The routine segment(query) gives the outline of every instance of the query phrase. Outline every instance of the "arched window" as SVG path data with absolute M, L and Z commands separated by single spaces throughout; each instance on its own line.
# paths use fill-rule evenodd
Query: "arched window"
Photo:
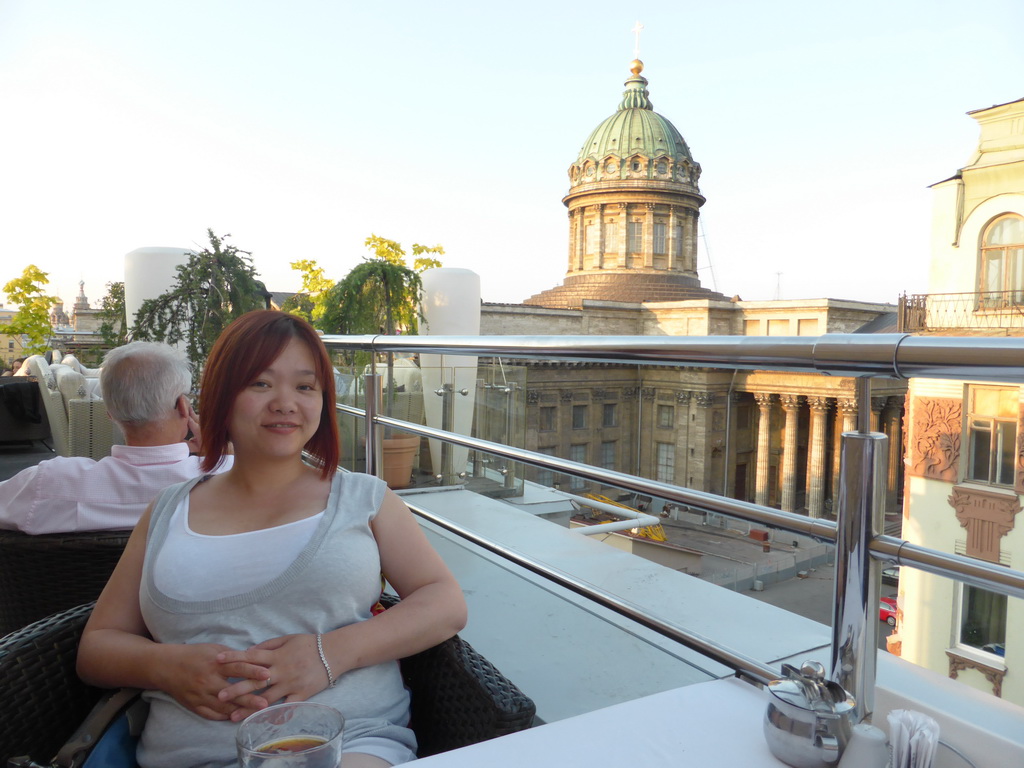
M 982 306 L 994 307 L 1024 304 L 1024 218 L 1013 213 L 997 217 L 986 229 L 981 245 L 981 280 Z

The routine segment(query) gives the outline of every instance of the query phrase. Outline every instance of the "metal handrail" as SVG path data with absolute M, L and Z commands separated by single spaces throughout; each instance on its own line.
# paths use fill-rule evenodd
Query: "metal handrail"
M 591 466 L 378 415 L 367 424 L 368 452 L 372 445 L 371 424 L 400 427 L 406 431 L 654 497 L 836 542 L 837 575 L 833 605 L 832 676 L 852 690 L 858 703 L 858 718 L 869 716 L 873 707 L 878 572 L 882 561 L 906 565 L 1013 596 L 1024 597 L 1024 572 L 916 545 L 882 534 L 881 483 L 888 447 L 885 435 L 867 432 L 872 377 L 919 377 L 1024 383 L 1024 338 L 915 337 L 904 334 L 834 334 L 818 337 L 697 337 L 511 336 L 323 337 L 327 346 L 375 352 L 409 352 L 513 358 L 755 370 L 780 370 L 857 378 L 858 431 L 843 434 L 838 524 Z M 763 681 L 766 667 L 741 657 L 702 638 L 643 616 L 613 597 L 537 563 L 519 563 L 655 630 Z M 420 511 L 431 520 L 512 560 L 520 560 L 491 542 Z M 368 402 L 367 414 L 376 407 Z
M 509 336 L 323 336 L 323 340 L 328 346 L 374 352 L 429 353 L 447 355 L 484 355 L 512 358 L 721 368 L 725 369 L 790 371 L 852 377 L 934 378 L 1024 382 L 1024 339 L 1001 337 L 968 337 L 914 336 L 903 334 L 829 334 L 817 337 L 764 337 Z
M 623 489 L 637 494 L 733 517 L 755 524 L 789 531 L 834 544 L 837 538 L 837 523 L 831 520 L 806 516 L 756 504 L 661 482 L 482 439 L 384 416 L 377 416 L 376 423 L 381 426 L 398 428 L 404 432 L 444 441 L 539 468 Z M 1024 599 L 1024 572 L 962 555 L 947 553 L 911 543 L 897 537 L 880 534 L 871 543 L 870 552 L 875 559 L 887 564 L 910 566 L 936 575 L 953 576 L 969 584 Z M 336 407 L 339 412 L 358 417 L 365 416 L 363 410 L 339 403 Z

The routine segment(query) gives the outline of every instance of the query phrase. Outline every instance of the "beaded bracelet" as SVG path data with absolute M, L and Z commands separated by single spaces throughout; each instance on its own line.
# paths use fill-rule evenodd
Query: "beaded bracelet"
M 335 687 L 336 682 L 324 652 L 321 633 L 316 633 L 316 640 L 317 650 L 321 661 L 325 669 L 329 683 L 327 687 L 331 688 Z

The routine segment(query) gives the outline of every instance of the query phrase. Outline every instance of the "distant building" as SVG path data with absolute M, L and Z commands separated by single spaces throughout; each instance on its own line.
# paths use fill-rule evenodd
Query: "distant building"
M 103 321 L 99 310 L 91 307 L 84 290 L 85 282 L 79 280 L 79 292 L 74 303 L 69 317 L 64 308 L 64 302 L 59 302 L 51 309 L 50 320 L 53 331 L 53 345 L 64 352 L 77 352 L 82 350 L 99 348 L 104 343 L 99 330 Z
M 590 134 L 569 170 L 570 190 L 563 200 L 569 211 L 568 267 L 563 283 L 529 298 L 522 304 L 483 304 L 481 328 L 483 334 L 547 334 L 687 336 L 724 335 L 789 336 L 895 331 L 894 305 L 824 298 L 795 301 L 745 302 L 702 287 L 697 272 L 697 223 L 703 199 L 698 186 L 701 170 L 677 128 L 653 110 L 642 63 L 634 61 L 619 108 Z M 632 472 L 658 480 L 820 517 L 831 514 L 838 487 L 840 435 L 856 424 L 855 381 L 849 378 L 712 369 L 639 369 L 635 366 L 524 362 L 528 369 L 526 448 L 589 464 Z M 900 446 L 905 385 L 897 380 L 873 385 L 872 423 Z M 897 450 L 890 461 L 888 510 L 897 522 L 902 471 Z M 597 490 L 582 481 L 566 478 L 570 490 Z M 535 471 L 537 481 L 550 482 L 556 479 Z
M 98 333 L 103 320 L 99 315 L 100 310 L 92 308 L 84 292 L 84 281 L 79 281 L 80 290 L 72 309 L 71 325 L 78 334 L 91 333 Z
M 1024 494 L 1024 394 L 1021 387 L 966 381 L 913 379 L 908 394 L 908 429 L 903 537 L 914 543 L 1019 568 L 1024 558 L 1024 517 L 1020 516 Z M 950 178 L 935 184 L 929 293 L 901 300 L 901 330 L 921 334 L 977 336 L 1024 336 L 1024 99 L 968 113 L 981 126 L 978 145 L 968 164 Z M 905 659 L 1024 706 L 1024 601 L 902 567 L 898 590 L 902 603 L 901 654 Z
M 3 368 L 10 369 L 15 360 L 27 356 L 24 350 L 25 338 L 20 334 L 6 334 L 0 333 L 0 359 L 3 363 Z M 10 323 L 15 315 L 17 310 L 6 309 L 0 304 L 0 324 Z

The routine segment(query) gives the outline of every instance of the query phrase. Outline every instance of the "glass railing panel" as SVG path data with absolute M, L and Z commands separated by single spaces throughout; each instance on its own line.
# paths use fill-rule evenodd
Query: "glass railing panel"
M 506 363 L 500 359 L 481 359 L 477 372 L 475 406 L 472 435 L 485 440 L 513 447 L 524 447 L 528 427 L 526 421 L 526 368 Z M 522 497 L 525 480 L 521 464 L 483 451 L 469 450 L 466 483 L 476 492 L 493 497 Z
M 546 467 L 527 460 L 512 465 L 511 473 L 524 482 L 502 501 L 513 504 L 539 491 L 599 495 L 659 517 L 662 526 L 690 523 L 759 548 L 770 562 L 753 569 L 703 567 L 712 582 L 764 596 L 791 571 L 828 569 L 836 527 L 820 527 L 839 511 L 842 435 L 860 430 L 884 434 L 896 448 L 877 477 L 883 517 L 870 547 L 881 565 L 899 557 L 903 572 L 897 585 L 881 584 L 880 596 L 898 599 L 903 615 L 896 639 L 889 642 L 887 622 L 879 634 L 879 643 L 897 649 L 926 645 L 927 666 L 943 677 L 975 674 L 948 653 L 1013 668 L 1020 623 L 1020 526 L 1015 525 L 1024 486 L 1024 463 L 1018 458 L 1021 425 L 1020 388 L 1008 363 L 1020 351 L 1012 339 L 959 341 L 939 338 L 871 338 L 837 335 L 814 340 L 766 339 L 679 341 L 683 350 L 669 352 L 693 360 L 736 358 L 743 371 L 701 369 L 703 390 L 667 366 L 647 367 L 610 360 L 636 346 L 652 362 L 651 340 L 597 340 L 602 362 L 589 372 L 585 363 L 525 362 L 525 419 L 502 422 L 500 403 L 487 402 L 473 420 L 496 443 L 503 428 L 509 435 L 522 422 L 522 446 L 554 462 Z M 983 602 L 971 589 L 1009 583 L 1003 646 L 959 615 L 977 616 L 977 607 L 964 607 L 963 587 L 932 588 L 926 580 L 954 582 L 931 572 L 972 573 L 964 558 L 1009 571 L 1017 581 L 996 581 L 984 573 L 968 586 L 971 606 Z M 463 466 L 466 479 L 509 467 L 510 459 L 473 446 Z M 781 566 L 774 556 L 799 557 L 816 545 L 823 550 L 809 569 Z M 956 375 L 988 377 L 987 387 L 1012 393 L 975 397 L 974 384 L 952 378 Z M 772 357 L 789 367 L 788 386 L 759 361 Z M 646 478 L 680 493 L 637 492 L 637 478 Z M 891 363 L 894 374 L 877 377 L 865 392 L 857 371 L 877 373 Z M 916 370 L 945 378 L 912 383 L 909 394 L 902 376 Z M 478 375 L 475 390 L 481 403 L 498 380 Z M 931 557 L 915 583 L 908 562 Z M 1009 701 L 1019 697 L 1006 674 L 1000 693 Z M 572 507 L 564 518 L 544 516 L 564 527 L 582 510 Z M 620 486 L 607 480 L 615 473 L 628 473 L 635 480 Z M 566 469 L 567 460 L 586 468 L 580 475 Z M 570 347 L 573 341 L 544 339 L 539 342 Z M 847 614 L 861 605 L 847 600 L 842 604 Z M 734 517 L 724 512 L 739 506 L 746 510 Z M 822 377 L 811 369 L 838 373 Z M 861 593 L 846 582 L 847 594 Z M 757 511 L 783 509 L 786 515 Z M 914 639 L 912 625 L 923 627 Z M 980 406 L 994 403 L 992 414 Z

